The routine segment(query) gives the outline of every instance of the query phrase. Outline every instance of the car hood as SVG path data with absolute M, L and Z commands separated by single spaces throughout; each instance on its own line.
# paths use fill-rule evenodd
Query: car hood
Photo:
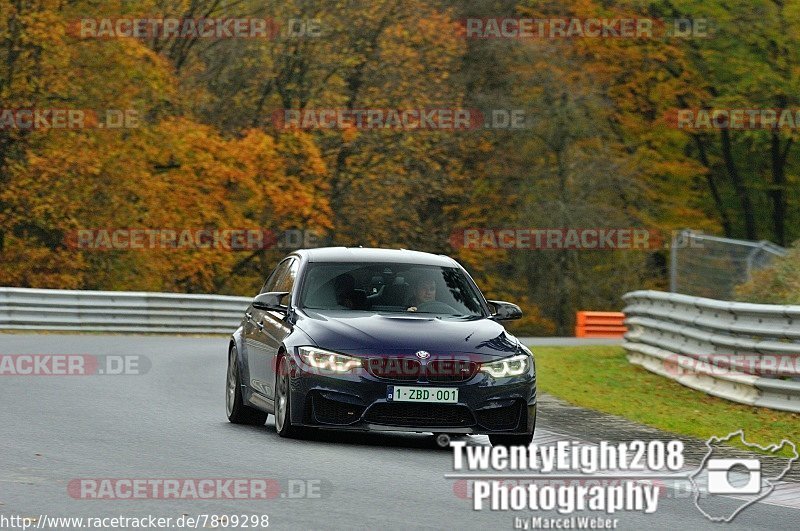
M 518 348 L 518 340 L 512 335 L 507 333 L 503 326 L 487 318 L 468 320 L 419 315 L 391 314 L 373 314 L 365 312 L 339 311 L 329 311 L 321 312 L 306 310 L 298 314 L 297 326 L 302 330 L 321 348 L 343 353 L 385 355 L 411 355 L 421 350 L 429 352 L 432 356 L 462 354 L 481 355 L 491 357 L 506 357 L 514 354 Z

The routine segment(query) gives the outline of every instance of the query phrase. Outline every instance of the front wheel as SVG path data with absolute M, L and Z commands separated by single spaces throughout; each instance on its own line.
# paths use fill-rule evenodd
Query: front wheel
M 527 446 L 531 444 L 533 437 L 533 433 L 529 433 L 531 434 L 519 435 L 493 434 L 489 436 L 490 441 L 493 446 L 502 446 L 506 447 L 517 446 Z
M 229 355 L 226 386 L 226 410 L 229 421 L 237 424 L 262 425 L 267 421 L 268 414 L 244 405 L 241 389 L 240 375 L 238 365 L 238 359 L 236 347 L 235 346 L 230 349 Z
M 290 403 L 289 366 L 287 358 L 284 354 L 280 359 L 278 366 L 275 407 L 275 422 L 276 430 L 279 436 L 290 438 L 296 437 L 300 434 L 298 427 L 292 425 Z

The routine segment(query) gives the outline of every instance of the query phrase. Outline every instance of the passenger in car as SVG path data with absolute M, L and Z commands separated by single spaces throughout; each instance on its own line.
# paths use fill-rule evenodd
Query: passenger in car
M 370 305 L 364 290 L 355 289 L 355 279 L 351 274 L 345 273 L 335 278 L 334 285 L 337 304 L 345 307 L 349 309 L 364 310 L 369 309 Z
M 349 309 L 354 309 L 354 295 L 355 281 L 353 276 L 347 273 L 335 277 L 334 284 L 337 305 L 338 304 Z

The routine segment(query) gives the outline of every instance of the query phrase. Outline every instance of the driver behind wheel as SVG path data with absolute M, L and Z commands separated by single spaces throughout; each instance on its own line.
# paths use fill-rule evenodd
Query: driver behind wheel
M 436 283 L 434 279 L 426 276 L 421 276 L 412 283 L 412 296 L 407 311 L 417 311 L 418 306 L 427 302 L 434 302 L 436 299 Z

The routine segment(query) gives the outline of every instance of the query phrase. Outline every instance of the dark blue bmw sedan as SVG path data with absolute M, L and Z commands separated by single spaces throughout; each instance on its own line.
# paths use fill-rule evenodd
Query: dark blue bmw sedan
M 528 445 L 532 439 L 536 417 L 536 374 L 532 352 L 505 330 L 500 321 L 520 318 L 521 310 L 515 304 L 486 300 L 468 273 L 454 260 L 445 256 L 405 250 L 350 248 L 324 248 L 295 251 L 279 263 L 247 310 L 240 327 L 233 334 L 229 345 L 226 396 L 227 417 L 234 423 L 263 424 L 272 413 L 279 436 L 292 437 L 309 428 L 369 431 L 408 431 L 441 434 L 487 434 L 494 445 Z

